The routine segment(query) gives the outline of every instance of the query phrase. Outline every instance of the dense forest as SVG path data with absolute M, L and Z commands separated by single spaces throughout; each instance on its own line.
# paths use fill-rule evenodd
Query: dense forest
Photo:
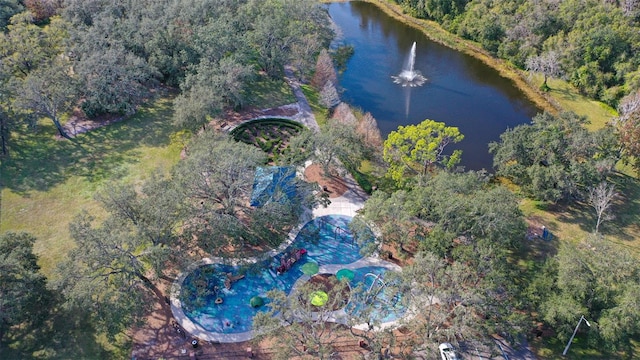
M 434 1 L 412 0 L 394 0 L 409 13 L 417 17 L 434 20 L 451 32 L 479 43 L 492 54 L 508 61 L 523 69 L 543 69 L 550 74 L 568 79 L 580 92 L 594 98 L 599 99 L 615 107 L 622 97 L 640 88 L 640 60 L 638 53 L 640 42 L 640 4 L 634 0 L 613 1 L 583 0 L 558 1 L 500 0 L 496 1 L 474 0 Z
M 309 71 L 320 48 L 327 45 L 331 32 L 326 24 L 328 20 L 320 8 L 307 2 L 289 2 L 286 6 L 276 1 L 135 1 L 42 1 L 4 1 L 2 23 L 3 32 L 0 36 L 2 96 L 2 139 L 5 152 L 11 127 L 15 121 L 31 121 L 40 116 L 48 118 L 55 123 L 61 136 L 68 137 L 59 117 L 80 102 L 81 111 L 90 119 L 105 113 L 130 114 L 149 97 L 156 86 L 161 84 L 181 89 L 175 103 L 176 121 L 188 128 L 196 128 L 227 106 L 241 106 L 245 103 L 247 86 L 261 73 L 274 78 L 281 75 L 283 64 L 291 63 L 304 73 Z

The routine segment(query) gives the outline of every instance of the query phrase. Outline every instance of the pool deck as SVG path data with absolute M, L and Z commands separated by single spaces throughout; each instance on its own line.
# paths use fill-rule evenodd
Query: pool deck
M 229 334 L 212 332 L 204 329 L 198 324 L 190 320 L 184 313 L 179 296 L 183 282 L 188 274 L 202 265 L 225 262 L 222 259 L 206 258 L 191 265 L 181 274 L 171 287 L 170 304 L 174 318 L 181 325 L 184 330 L 193 336 L 205 341 L 216 343 L 231 343 L 248 341 L 254 337 L 253 331 Z M 325 207 L 318 207 L 312 211 L 312 218 L 328 215 L 342 215 L 354 217 L 363 206 L 368 196 L 350 175 L 346 175 L 345 180 L 349 189 L 342 196 L 330 199 L 331 203 Z M 399 266 L 376 257 L 366 257 L 349 264 L 329 264 L 321 266 L 319 272 L 324 273 L 330 273 L 334 274 L 339 270 L 344 268 L 355 269 L 370 266 L 380 266 L 396 271 L 402 271 Z M 293 241 L 304 224 L 301 224 L 289 234 L 289 239 L 278 248 L 268 252 L 266 256 L 273 256 L 283 251 Z M 346 323 L 347 316 L 344 310 L 336 310 L 330 320 L 339 323 Z M 307 281 L 310 277 L 304 274 L 296 281 L 294 288 Z M 251 263 L 258 261 L 258 258 L 243 259 L 244 262 Z M 381 328 L 392 326 L 395 322 L 381 324 Z

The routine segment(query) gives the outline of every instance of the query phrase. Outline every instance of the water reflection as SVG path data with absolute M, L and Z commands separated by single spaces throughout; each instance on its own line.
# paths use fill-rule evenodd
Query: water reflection
M 478 60 L 430 41 L 420 32 L 389 17 L 372 4 L 357 2 L 328 4 L 329 13 L 345 35 L 342 41 L 355 47 L 355 51 L 339 81 L 344 90 L 344 100 L 372 114 L 378 121 L 382 133 L 385 137 L 400 125 L 416 124 L 427 118 L 458 127 L 466 139 L 455 146 L 463 150 L 462 165 L 469 169 L 492 168 L 492 160 L 487 147 L 489 142 L 498 140 L 500 134 L 509 127 L 528 122 L 539 111 L 512 83 Z M 401 87 L 389 80 L 398 74 L 415 40 L 416 44 L 414 69 L 420 72 L 430 80 L 420 88 Z

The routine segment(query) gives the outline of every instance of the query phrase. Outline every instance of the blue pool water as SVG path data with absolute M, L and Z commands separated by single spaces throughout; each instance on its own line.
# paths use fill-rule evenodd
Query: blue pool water
M 360 312 L 367 308 L 367 305 L 372 305 L 372 310 L 368 315 L 373 322 L 383 323 L 393 321 L 398 319 L 404 315 L 406 308 L 402 301 L 402 297 L 394 290 L 395 280 L 390 276 L 385 276 L 390 270 L 384 267 L 373 266 L 359 268 L 354 270 L 355 274 L 353 282 L 356 290 L 352 291 L 352 295 L 349 303 L 347 306 L 346 313 L 363 316 Z
M 348 227 L 352 217 L 331 215 L 317 218 L 305 224 L 289 247 L 282 253 L 270 260 L 245 269 L 235 266 L 223 264 L 215 264 L 202 266 L 187 276 L 183 283 L 182 301 L 184 314 L 192 321 L 200 325 L 208 331 L 220 333 L 239 333 L 251 330 L 254 315 L 265 308 L 254 308 L 250 306 L 250 299 L 255 296 L 265 297 L 266 292 L 273 289 L 279 289 L 289 294 L 296 280 L 302 276 L 301 266 L 310 261 L 315 262 L 320 266 L 330 264 L 347 264 L 361 259 L 361 246 L 356 242 Z M 301 248 L 307 249 L 307 253 L 287 271 L 279 275 L 274 270 L 279 266 L 281 256 Z M 380 267 L 355 269 L 354 285 L 361 282 L 373 281 L 371 276 L 365 276 L 366 273 L 382 273 L 390 270 Z M 244 278 L 232 283 L 231 289 L 226 289 L 224 285 L 225 273 L 230 273 L 234 275 L 245 274 Z M 215 304 L 217 298 L 222 298 L 222 304 Z

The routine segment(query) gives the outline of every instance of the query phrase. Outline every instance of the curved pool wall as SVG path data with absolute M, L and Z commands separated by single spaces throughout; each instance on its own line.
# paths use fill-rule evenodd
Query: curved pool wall
M 254 296 L 265 297 L 266 292 L 273 289 L 279 289 L 288 294 L 299 284 L 303 283 L 310 278 L 299 269 L 309 261 L 318 263 L 321 273 L 336 273 L 339 269 L 348 268 L 353 269 L 356 275 L 352 283 L 356 284 L 364 278 L 366 273 L 383 273 L 387 271 L 401 271 L 398 266 L 375 257 L 364 257 L 360 254 L 361 246 L 353 240 L 353 236 L 348 228 L 351 217 L 342 215 L 327 215 L 318 217 L 306 223 L 290 235 L 290 242 L 279 248 L 277 253 L 271 252 L 269 258 L 263 260 L 255 259 L 246 259 L 243 264 L 224 264 L 222 259 L 205 259 L 191 266 L 186 272 L 182 274 L 172 288 L 171 303 L 174 316 L 188 332 L 204 340 L 219 342 L 236 342 L 249 340 L 253 337 L 252 326 L 252 318 L 257 312 L 267 310 L 264 306 L 256 309 L 250 306 L 250 299 Z M 282 274 L 277 275 L 275 269 L 279 266 L 281 257 L 290 252 L 302 248 L 306 249 L 307 253 Z M 194 297 L 182 304 L 183 291 L 194 291 L 199 287 L 207 286 L 209 294 L 196 302 Z M 347 307 L 335 312 L 334 321 L 345 323 L 347 318 L 345 310 L 358 311 L 358 306 L 347 305 Z M 230 289 L 226 289 L 224 285 L 225 273 L 230 273 L 234 276 L 243 273 L 245 277 L 232 283 Z M 378 320 L 384 323 L 395 322 L 403 313 L 393 312 L 383 315 Z M 221 304 L 215 303 L 218 298 L 223 299 Z M 202 277 L 203 273 L 208 273 L 207 277 Z M 211 291 L 215 285 L 217 291 Z

